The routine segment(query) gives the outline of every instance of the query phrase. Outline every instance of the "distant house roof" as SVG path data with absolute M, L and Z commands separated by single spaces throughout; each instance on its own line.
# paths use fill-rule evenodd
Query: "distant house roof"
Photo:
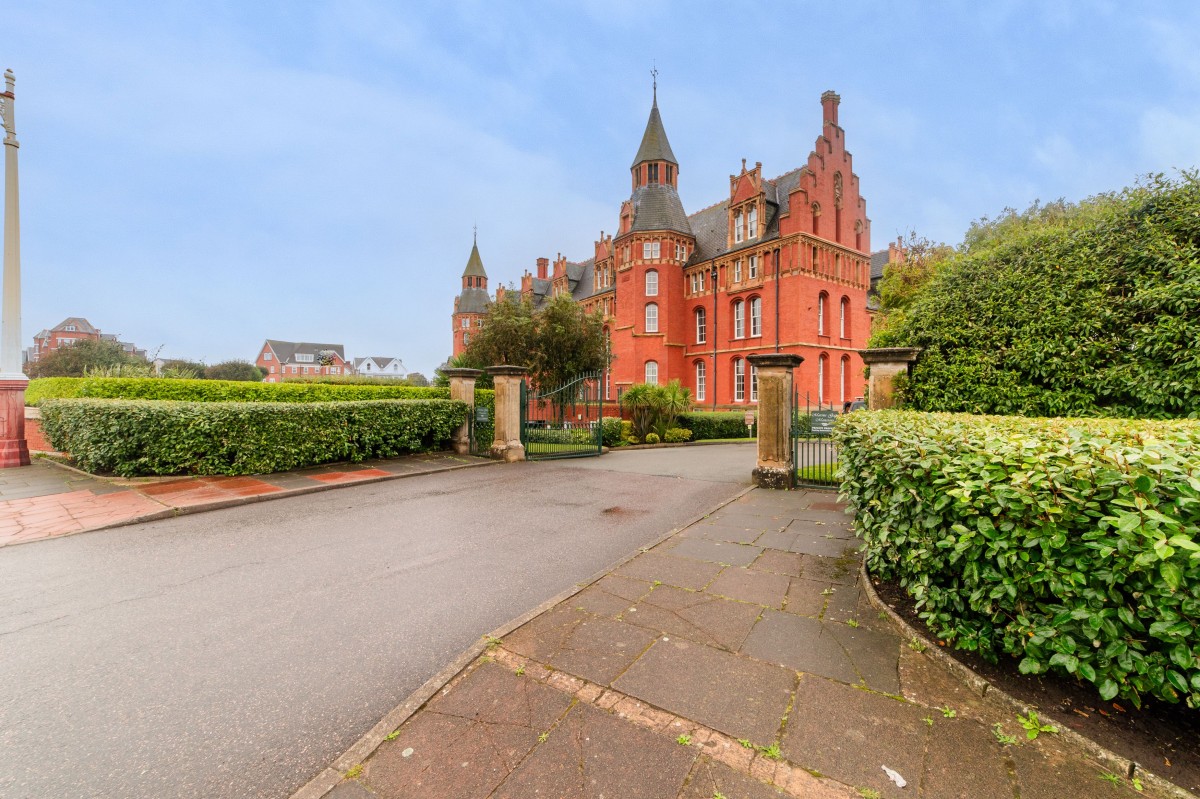
M 882 278 L 886 266 L 889 261 L 889 250 L 885 249 L 871 254 L 870 265 L 870 275 L 873 289 L 878 280 Z
M 345 361 L 344 348 L 342 344 L 325 344 L 302 342 L 291 342 L 267 339 L 266 343 L 271 349 L 280 363 L 289 363 L 299 354 L 312 355 L 315 362 L 317 354 L 323 351 L 333 351 L 341 361 Z
M 402 373 L 406 371 L 402 361 L 398 358 L 387 356 L 371 356 L 367 357 L 354 358 L 353 365 L 355 371 L 359 371 L 365 368 L 368 362 L 374 365 L 374 370 L 383 371 L 391 370 Z
M 76 332 L 81 332 L 91 334 L 97 334 L 100 332 L 84 318 L 80 317 L 68 317 L 51 329 L 57 331 L 62 331 L 69 326 L 74 326 Z

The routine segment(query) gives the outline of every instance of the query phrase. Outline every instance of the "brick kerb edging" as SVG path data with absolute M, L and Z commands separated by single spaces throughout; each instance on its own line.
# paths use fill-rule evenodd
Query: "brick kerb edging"
M 166 507 L 162 510 L 107 524 L 50 536 L 5 544 L 4 548 L 60 539 L 84 533 L 88 533 L 210 511 L 287 498 L 326 491 L 389 481 L 494 465 L 502 461 L 483 460 L 478 462 L 458 464 L 425 471 L 368 477 L 348 482 L 319 484 L 265 494 L 219 500 L 196 505 L 173 507 Z M 44 461 L 57 467 L 93 479 L 104 479 L 49 458 Z M 153 497 L 145 497 L 153 501 L 162 503 Z
M 441 690 L 469 667 L 487 648 L 489 639 L 501 639 L 538 616 L 586 589 L 626 563 L 755 489 L 755 486 L 748 486 L 738 493 L 670 530 L 648 544 L 623 557 L 586 579 L 568 588 L 529 611 L 484 635 L 386 715 L 344 753 L 292 795 L 288 799 L 322 799 L 342 781 L 344 772 L 368 759 L 389 734 L 401 726 Z
M 880 598 L 874 589 L 864 560 L 861 567 L 860 576 L 870 603 L 876 608 L 887 614 L 891 620 L 910 640 L 915 639 L 925 647 L 924 652 L 953 674 L 982 698 L 1002 704 L 1014 712 L 1025 715 L 1035 711 L 1044 716 L 1050 715 L 1046 710 L 1032 706 L 1012 696 L 942 650 L 938 645 L 912 626 Z M 1178 799 L 1200 799 L 1193 793 L 1146 769 L 1139 764 L 1104 747 L 1086 736 L 1071 729 L 1059 720 L 1051 717 L 1057 724 L 1060 738 L 1080 748 L 1109 767 L 1131 779 L 1135 776 L 1145 783 Z

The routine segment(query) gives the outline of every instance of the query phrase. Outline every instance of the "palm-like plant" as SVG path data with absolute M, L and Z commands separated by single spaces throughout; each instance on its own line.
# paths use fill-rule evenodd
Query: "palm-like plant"
M 677 379 L 665 386 L 642 384 L 634 385 L 621 396 L 622 407 L 629 411 L 634 436 L 643 440 L 648 433 L 655 432 L 662 438 L 667 430 L 675 425 L 679 414 L 687 412 L 691 406 L 691 390 L 683 387 Z

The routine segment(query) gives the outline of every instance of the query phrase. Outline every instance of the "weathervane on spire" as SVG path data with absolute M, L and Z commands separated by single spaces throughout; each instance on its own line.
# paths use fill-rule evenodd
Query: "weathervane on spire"
M 652 76 L 653 92 L 653 96 L 654 104 L 656 104 L 656 88 L 657 78 L 658 72 L 655 63 L 652 59 L 652 68 L 651 72 Z

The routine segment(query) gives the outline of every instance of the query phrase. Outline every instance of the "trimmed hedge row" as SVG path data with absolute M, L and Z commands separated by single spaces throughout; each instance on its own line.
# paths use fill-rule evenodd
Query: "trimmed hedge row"
M 449 399 L 449 388 L 419 387 L 379 384 L 279 383 L 260 383 L 236 381 L 141 378 L 42 378 L 31 381 L 26 391 L 26 405 L 39 405 L 47 399 L 94 398 L 136 400 L 161 400 L 195 402 L 292 402 L 360 401 L 386 399 Z
M 734 412 L 692 412 L 680 414 L 678 418 L 678 426 L 691 430 L 693 441 L 732 438 L 748 438 L 744 412 Z
M 79 467 L 90 472 L 114 473 L 120 476 L 190 474 L 240 475 L 269 473 L 337 461 L 357 461 L 443 447 L 465 416 L 468 407 L 463 402 L 444 400 L 279 403 L 189 402 L 78 399 L 44 401 L 41 407 L 42 430 L 58 450 L 70 453 Z
M 1139 705 L 1143 695 L 1200 707 L 1200 422 L 1057 419 L 881 412 L 846 414 L 837 424 L 842 492 L 855 509 L 857 533 L 866 541 L 866 563 L 873 574 L 900 583 L 915 599 L 922 618 L 945 640 L 994 659 L 998 652 L 1019 657 L 1022 673 L 1061 672 L 1093 684 L 1105 700 L 1119 695 Z

